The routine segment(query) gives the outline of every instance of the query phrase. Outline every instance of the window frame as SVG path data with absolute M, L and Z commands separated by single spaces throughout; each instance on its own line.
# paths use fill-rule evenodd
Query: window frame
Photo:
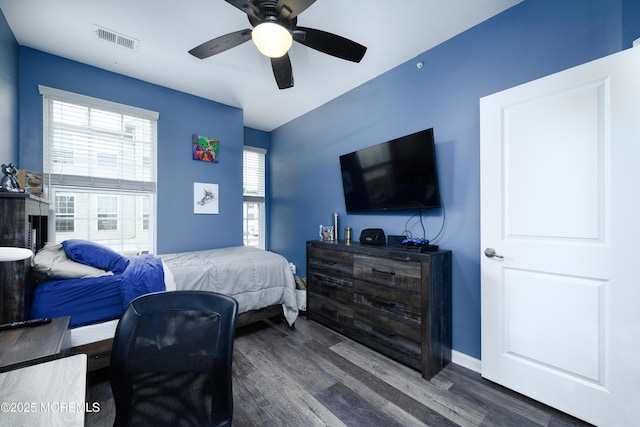
M 54 195 L 54 209 L 57 213 L 59 204 L 58 197 L 65 198 L 65 212 L 60 213 L 54 217 L 54 233 L 74 233 L 76 228 L 75 222 L 76 220 L 76 195 L 72 193 L 68 194 Z M 63 222 L 66 224 L 71 224 L 71 230 L 58 230 L 58 224 Z M 73 208 L 71 213 L 68 208 L 71 204 Z
M 96 219 L 96 232 L 105 231 L 120 231 L 120 223 L 119 219 L 120 215 L 119 211 L 120 209 L 119 197 L 116 195 L 111 195 L 101 194 L 96 196 L 96 211 L 95 215 Z M 113 211 L 101 212 L 105 205 L 101 203 L 109 200 L 116 204 Z M 110 226 L 113 228 L 104 228 L 105 223 L 111 224 L 115 222 L 115 225 Z
M 137 245 L 141 251 L 157 252 L 157 156 L 158 148 L 157 125 L 159 114 L 153 111 L 39 85 L 38 89 L 43 98 L 43 166 L 47 193 L 52 201 L 53 215 L 48 216 L 50 223 L 48 241 L 58 241 L 57 233 L 73 234 L 109 233 L 113 235 L 120 234 L 117 243 L 110 237 L 108 246 L 122 253 Z M 74 232 L 64 232 L 56 230 L 56 196 L 58 192 L 74 197 Z M 115 229 L 102 230 L 99 225 L 102 220 L 96 198 L 93 208 L 78 200 L 78 195 L 85 199 L 82 193 L 94 193 L 98 197 L 115 197 L 115 212 L 107 213 L 106 221 L 115 221 Z M 124 227 L 142 233 L 131 238 L 123 233 Z M 95 222 L 94 228 L 78 227 L 78 218 L 87 223 Z M 141 196 L 149 203 L 137 203 Z M 139 163 L 146 167 L 138 168 Z
M 245 145 L 243 149 L 243 245 L 248 246 L 254 246 L 262 249 L 266 249 L 267 234 L 266 223 L 266 175 L 267 149 Z M 247 187 L 246 181 L 247 179 L 247 159 L 246 152 L 258 154 L 261 162 L 257 172 L 262 172 L 262 176 L 257 179 L 262 181 L 258 185 L 257 193 L 245 194 Z M 250 245 L 248 232 L 250 219 L 248 216 L 249 212 L 256 209 L 250 207 L 251 203 L 257 205 L 258 215 L 258 245 Z

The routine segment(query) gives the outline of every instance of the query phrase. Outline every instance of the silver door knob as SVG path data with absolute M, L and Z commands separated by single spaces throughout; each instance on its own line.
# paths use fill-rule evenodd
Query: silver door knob
M 484 255 L 489 258 L 495 258 L 502 259 L 505 258 L 501 255 L 496 254 L 495 250 L 492 248 L 486 248 L 484 252 Z

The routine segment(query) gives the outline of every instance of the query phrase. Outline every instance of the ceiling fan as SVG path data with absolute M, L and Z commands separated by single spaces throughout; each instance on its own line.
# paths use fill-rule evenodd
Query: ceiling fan
M 293 88 L 293 73 L 288 51 L 294 40 L 306 46 L 335 57 L 354 62 L 360 62 L 366 51 L 366 47 L 349 39 L 317 29 L 297 26 L 297 16 L 313 4 L 316 0 L 224 0 L 228 3 L 246 13 L 253 29 L 246 29 L 227 34 L 208 41 L 190 50 L 189 53 L 198 58 L 203 59 L 223 52 L 252 39 L 262 54 L 271 58 L 272 69 L 279 89 Z

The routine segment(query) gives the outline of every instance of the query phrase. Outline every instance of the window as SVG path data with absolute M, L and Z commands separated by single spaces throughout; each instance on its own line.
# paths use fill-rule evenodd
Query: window
M 265 249 L 265 236 L 266 232 L 265 227 L 266 222 L 265 207 L 265 160 L 266 150 L 252 147 L 245 147 L 243 153 L 243 241 L 245 246 L 251 246 Z
M 110 230 L 118 230 L 118 196 L 97 196 L 97 228 L 99 231 Z
M 123 254 L 155 253 L 155 199 L 156 189 L 157 113 L 146 110 L 40 86 L 40 92 L 43 96 L 44 160 L 43 166 L 50 196 L 54 203 L 55 236 L 48 236 L 58 242 L 72 238 L 87 239 L 101 243 Z
M 143 198 L 140 200 L 142 212 L 142 225 L 141 229 L 144 230 L 149 230 L 149 199 L 147 198 Z
M 56 194 L 55 201 L 55 210 L 56 214 L 55 219 L 55 229 L 56 233 L 73 233 L 75 230 L 75 196 L 71 194 L 66 194 L 61 192 Z

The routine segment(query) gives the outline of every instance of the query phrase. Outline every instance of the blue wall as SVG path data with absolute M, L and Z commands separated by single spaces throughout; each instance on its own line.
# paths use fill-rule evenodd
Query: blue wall
M 309 113 L 273 131 L 271 137 L 271 248 L 297 264 L 300 274 L 305 274 L 305 241 L 317 238 L 318 224 L 330 224 L 332 211 L 340 213 L 340 228 L 352 226 L 356 238 L 364 227 L 382 227 L 387 234 L 402 234 L 407 222 L 414 236 L 422 237 L 422 230 L 412 212 L 400 214 L 346 214 L 339 165 L 339 155 L 430 127 L 434 127 L 441 191 L 445 207 L 425 214 L 426 238 L 434 238 L 446 217 L 444 232 L 435 243 L 453 251 L 453 348 L 478 359 L 481 352 L 480 321 L 480 276 L 479 99 L 492 93 L 613 53 L 631 45 L 632 35 L 622 40 L 622 0 L 527 0 L 518 5 Z M 640 21 L 636 15 L 634 21 L 636 37 L 640 37 Z M 421 70 L 415 66 L 418 61 L 425 63 Z
M 0 164 L 14 162 L 17 166 L 18 158 L 18 46 L 16 40 L 7 23 L 3 13 L 0 9 Z
M 82 64 L 21 46 L 19 54 L 20 168 L 42 171 L 42 98 L 38 91 L 38 84 L 159 112 L 158 131 L 158 185 L 157 206 L 158 210 L 157 253 L 164 253 L 242 245 L 242 152 L 244 137 L 242 110 Z M 193 182 L 219 183 L 220 215 L 193 215 Z M 193 133 L 220 138 L 219 164 L 191 160 L 191 138 Z
M 632 46 L 633 41 L 640 38 L 640 34 L 638 30 L 640 18 L 640 1 L 634 0 L 623 0 L 622 11 L 622 42 L 623 49 Z

